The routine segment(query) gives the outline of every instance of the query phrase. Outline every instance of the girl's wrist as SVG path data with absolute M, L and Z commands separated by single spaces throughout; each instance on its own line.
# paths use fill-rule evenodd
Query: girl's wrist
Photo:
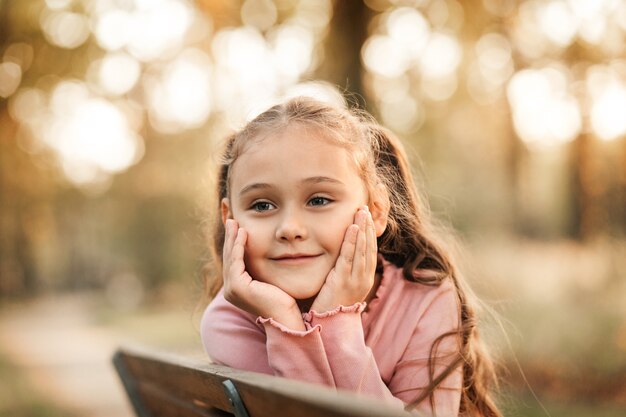
M 306 328 L 299 309 L 296 304 L 295 307 L 285 311 L 278 311 L 270 317 L 291 330 L 302 331 L 306 330 Z

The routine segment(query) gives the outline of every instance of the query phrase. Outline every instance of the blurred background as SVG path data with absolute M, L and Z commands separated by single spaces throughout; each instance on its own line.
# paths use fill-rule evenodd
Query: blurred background
M 210 169 L 223 136 L 279 99 L 303 93 L 334 101 L 343 98 L 368 110 L 403 139 L 435 216 L 456 231 L 468 280 L 499 320 L 486 313 L 483 332 L 504 370 L 502 406 L 506 416 L 624 416 L 626 407 L 626 2 L 618 0 L 237 0 L 0 0 L 0 416 L 130 416 L 130 411 L 109 360 L 119 344 L 141 344 L 203 357 L 197 327 L 203 300 L 202 268 L 209 259 L 203 230 L 211 200 Z

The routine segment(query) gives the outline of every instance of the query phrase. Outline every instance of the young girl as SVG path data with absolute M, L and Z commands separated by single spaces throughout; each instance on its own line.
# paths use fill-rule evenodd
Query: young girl
M 399 140 L 367 116 L 306 98 L 297 98 L 270 108 L 228 139 L 218 177 L 219 215 L 213 238 L 215 259 L 221 260 L 219 280 L 208 283 L 213 300 L 206 309 L 200 325 L 204 348 L 214 362 L 242 369 L 308 381 L 377 397 L 399 406 L 441 416 L 501 416 L 488 392 L 495 379 L 489 359 L 482 351 L 467 294 L 449 256 L 436 242 L 416 191 L 405 153 Z

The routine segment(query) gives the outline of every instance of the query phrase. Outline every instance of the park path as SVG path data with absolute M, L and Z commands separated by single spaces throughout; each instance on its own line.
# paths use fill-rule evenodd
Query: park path
M 111 357 L 120 340 L 114 330 L 93 325 L 93 301 L 89 296 L 63 295 L 51 296 L 24 304 L 5 307 L 0 310 L 0 350 L 9 360 L 23 370 L 32 386 L 39 391 L 42 398 L 46 398 L 63 408 L 85 417 L 129 417 L 133 415 L 118 378 L 111 364 Z

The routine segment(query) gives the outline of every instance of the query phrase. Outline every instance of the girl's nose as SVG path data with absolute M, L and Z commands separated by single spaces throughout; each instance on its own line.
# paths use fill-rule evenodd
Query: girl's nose
M 305 239 L 307 236 L 307 231 L 306 226 L 302 218 L 295 213 L 291 212 L 287 212 L 282 218 L 276 230 L 276 239 L 281 240 L 288 241 L 300 239 Z

